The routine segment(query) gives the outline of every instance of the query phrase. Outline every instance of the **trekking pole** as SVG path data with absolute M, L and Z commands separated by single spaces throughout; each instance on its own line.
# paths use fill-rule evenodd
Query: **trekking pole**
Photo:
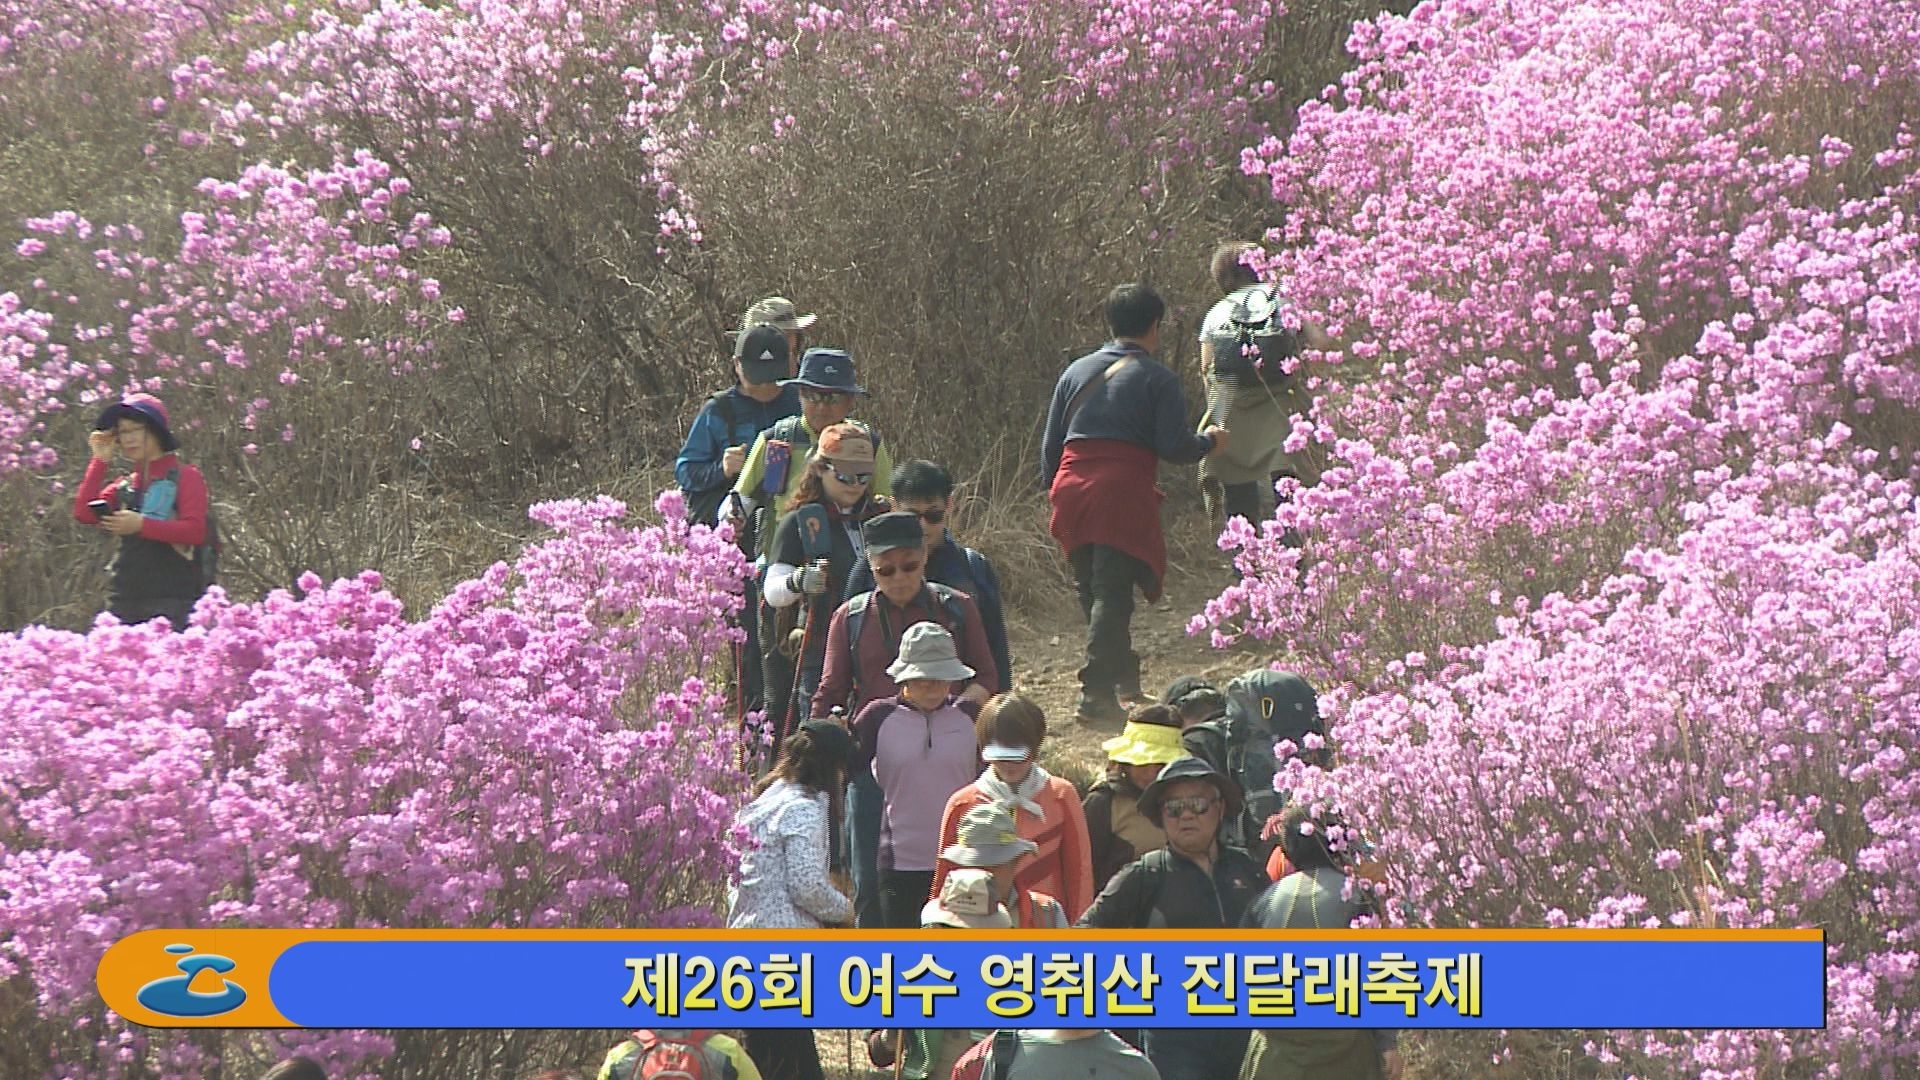
M 795 670 L 788 698 L 789 716 L 781 718 L 783 727 L 789 717 L 797 719 L 800 715 L 799 694 L 805 675 L 805 665 L 811 647 L 818 610 L 815 602 L 811 597 L 803 601 L 806 607 L 805 618 L 800 645 L 795 655 Z

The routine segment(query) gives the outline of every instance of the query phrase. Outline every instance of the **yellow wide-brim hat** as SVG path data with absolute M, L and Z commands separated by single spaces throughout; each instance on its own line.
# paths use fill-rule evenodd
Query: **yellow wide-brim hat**
M 1121 734 L 1103 742 L 1102 747 L 1110 761 L 1128 765 L 1165 765 L 1185 755 L 1181 740 L 1180 729 L 1165 725 L 1128 721 Z

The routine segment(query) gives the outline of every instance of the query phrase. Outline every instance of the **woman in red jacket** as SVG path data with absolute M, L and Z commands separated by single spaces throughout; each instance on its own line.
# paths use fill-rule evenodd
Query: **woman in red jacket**
M 160 399 L 144 393 L 131 395 L 102 411 L 89 438 L 91 459 L 76 493 L 73 512 L 78 522 L 97 527 L 119 538 L 119 548 L 112 565 L 108 611 L 123 623 L 134 624 L 164 615 L 176 632 L 186 627 L 188 615 L 208 585 L 195 551 L 209 540 L 208 491 L 200 470 L 179 461 L 167 411 Z M 109 483 L 108 474 L 115 450 L 133 466 L 128 474 Z
M 982 707 L 976 726 L 976 737 L 986 767 L 977 780 L 953 794 L 947 802 L 941 826 L 942 848 L 956 844 L 960 821 L 969 809 L 982 803 L 999 803 L 1011 808 L 1019 837 L 1033 842 L 1037 849 L 1019 865 L 1014 882 L 1020 891 L 1043 893 L 1060 901 L 1070 922 L 1077 919 L 1094 900 L 1090 840 L 1079 794 L 1071 782 L 1051 775 L 1037 763 L 1037 752 L 1046 732 L 1046 718 L 1038 705 L 1018 693 L 996 695 Z M 940 859 L 931 891 L 937 897 L 947 873 L 956 867 L 944 857 Z

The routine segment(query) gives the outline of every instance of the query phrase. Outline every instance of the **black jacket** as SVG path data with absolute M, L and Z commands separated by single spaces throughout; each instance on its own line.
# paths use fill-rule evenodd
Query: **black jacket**
M 1076 924 L 1083 928 L 1118 929 L 1138 928 L 1226 929 L 1239 927 L 1249 905 L 1269 884 L 1264 870 L 1243 850 L 1222 845 L 1210 873 L 1168 847 L 1146 854 L 1117 873 Z

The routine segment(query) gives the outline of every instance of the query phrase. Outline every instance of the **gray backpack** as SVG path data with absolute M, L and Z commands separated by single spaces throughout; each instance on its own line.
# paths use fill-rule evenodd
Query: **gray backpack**
M 1325 737 L 1325 727 L 1317 712 L 1317 694 L 1305 680 L 1291 672 L 1256 669 L 1231 680 L 1226 689 L 1227 711 L 1223 716 L 1192 726 L 1181 734 L 1185 748 L 1240 784 L 1247 805 L 1240 818 L 1223 825 L 1223 841 L 1246 850 L 1263 863 L 1277 842 L 1261 837 L 1268 821 L 1285 807 L 1286 796 L 1274 788 L 1279 763 L 1274 750 L 1278 741 L 1290 741 L 1307 760 L 1325 760 L 1325 751 L 1307 751 L 1304 738 L 1311 733 Z

